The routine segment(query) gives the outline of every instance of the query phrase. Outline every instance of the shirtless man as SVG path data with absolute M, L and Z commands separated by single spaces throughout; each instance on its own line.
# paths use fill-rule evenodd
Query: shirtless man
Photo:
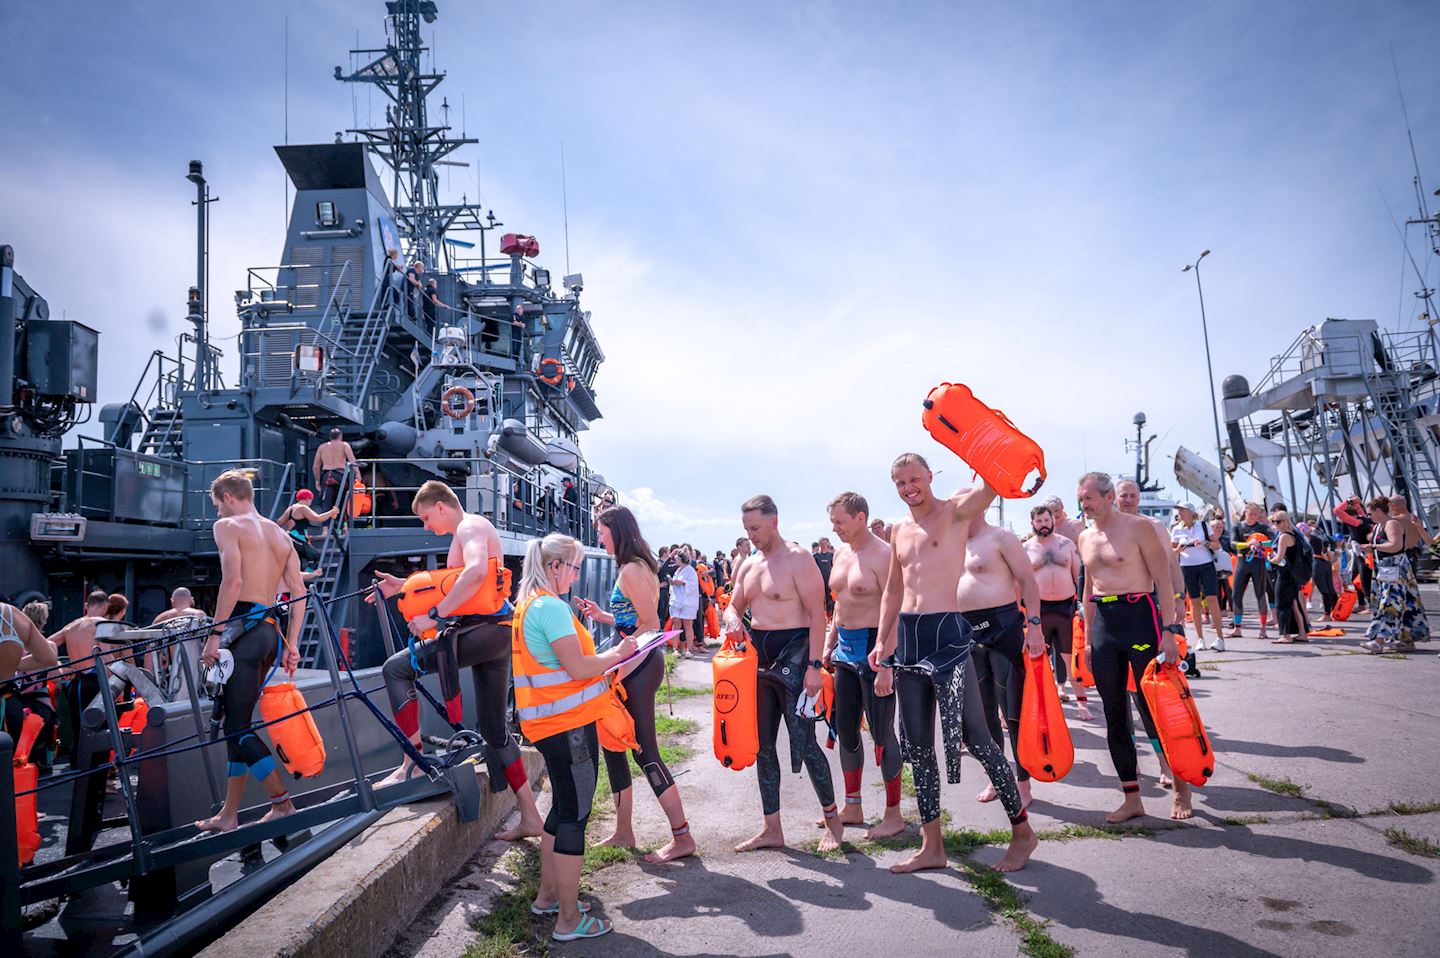
M 195 607 L 191 591 L 184 586 L 173 589 L 171 597 L 171 607 L 159 613 L 151 625 L 159 625 L 167 621 L 184 616 L 195 616 L 204 617 L 206 613 Z
M 103 590 L 93 590 L 86 596 L 83 615 L 73 620 L 48 638 L 58 650 L 62 651 L 72 660 L 83 658 L 92 654 L 95 650 L 96 623 L 106 620 L 109 597 Z M 91 663 L 83 663 L 87 668 Z
M 0 602 L 0 684 L 6 683 L 16 675 L 41 669 L 50 669 L 58 666 L 58 657 L 55 645 L 49 641 L 31 619 L 14 606 Z
M 1053 672 L 1062 700 L 1069 700 L 1064 686 L 1067 681 L 1067 663 L 1073 650 L 1073 620 L 1076 613 L 1080 566 L 1078 546 L 1069 538 L 1055 532 L 1054 510 L 1044 504 L 1031 509 L 1032 537 L 1022 543 L 1039 587 L 1041 632 L 1052 657 Z M 1084 687 L 1072 684 L 1080 718 L 1088 722 L 1092 717 L 1088 707 L 1088 699 Z
M 339 499 L 341 482 L 346 466 L 357 461 L 350 444 L 343 439 L 343 433 L 337 426 L 328 432 L 328 441 L 317 447 L 313 461 L 313 476 L 320 495 L 320 512 L 328 511 Z
M 829 583 L 835 594 L 834 614 L 822 659 L 835 676 L 833 720 L 840 746 L 840 759 L 846 796 L 841 825 L 861 824 L 864 820 L 861 788 L 865 755 L 861 739 L 862 718 L 867 720 L 886 791 L 886 808 L 883 819 L 866 833 L 871 840 L 897 835 L 905 828 L 900 809 L 903 757 L 896 734 L 894 695 L 878 696 L 874 693 L 875 673 L 868 660 L 878 633 L 881 599 L 889 565 L 889 546 L 867 528 L 869 508 L 864 496 L 847 491 L 834 498 L 827 508 L 832 528 L 843 544 L 834 553 Z
M 1041 626 L 1039 590 L 1028 557 L 1015 534 L 987 523 L 983 513 L 970 520 L 963 569 L 958 588 L 958 606 L 972 630 L 973 640 L 971 655 L 989 734 L 997 745 L 1004 741 L 1000 715 L 1008 726 L 1016 770 L 1015 774 L 1023 808 L 1031 803 L 1030 774 L 1018 761 L 1018 740 L 1025 671 L 1022 655 L 1043 656 L 1045 649 Z M 999 796 L 993 781 L 975 797 L 981 803 L 993 801 Z M 1017 594 L 1023 603 L 1026 613 L 1016 603 Z
M 1084 589 L 1088 657 L 1105 713 L 1108 746 L 1125 796 L 1121 805 L 1105 817 L 1113 824 L 1146 814 L 1139 793 L 1137 759 L 1126 677 L 1133 674 L 1137 686 L 1147 664 L 1159 652 L 1169 663 L 1178 661 L 1176 634 L 1183 634 L 1183 627 L 1175 623 L 1174 602 L 1154 602 L 1153 592 L 1170 584 L 1168 537 L 1162 544 L 1153 524 L 1142 517 L 1125 514 L 1115 508 L 1116 486 L 1107 474 L 1094 472 L 1082 476 L 1078 488 L 1083 513 L 1094 524 L 1081 535 L 1079 546 L 1087 571 Z M 1191 817 L 1190 787 L 1182 780 L 1175 779 L 1171 818 L 1184 819 Z M 1148 735 L 1156 741 L 1153 722 L 1143 696 L 1134 696 Z
M 1064 502 L 1060 497 L 1051 495 L 1044 500 L 1043 505 L 1050 510 L 1053 521 L 1053 533 L 1069 539 L 1073 542 L 1078 542 L 1079 535 L 1085 530 L 1085 524 L 1082 519 L 1068 517 Z
M 458 670 L 470 666 L 475 692 L 478 730 L 485 742 L 492 791 L 498 792 L 508 785 L 515 794 L 520 813 L 518 824 L 496 835 L 507 842 L 541 834 L 543 821 L 538 812 L 517 742 L 510 734 L 507 717 L 512 638 L 508 600 L 494 615 L 454 615 L 490 577 L 498 575 L 503 552 L 497 530 L 486 517 L 465 513 L 454 491 L 442 482 L 430 480 L 416 492 L 411 508 L 430 533 L 453 536 L 447 555 L 446 568 L 464 568 L 448 593 L 427 612 L 409 621 L 409 629 L 416 641 L 388 658 L 381 670 L 396 723 L 418 749 L 421 741 L 416 682 L 423 671 L 437 671 L 448 719 L 453 726 L 463 722 Z M 391 598 L 401 592 L 404 581 L 388 573 L 376 573 L 381 595 Z M 407 754 L 398 768 L 377 787 L 403 782 L 411 775 L 414 764 Z
M 227 746 L 227 789 L 223 807 L 214 817 L 194 823 L 202 831 L 226 832 L 235 829 L 247 773 L 259 781 L 268 795 L 272 808 L 260 821 L 270 821 L 295 811 L 270 750 L 253 728 L 253 715 L 267 673 L 274 663 L 279 636 L 274 604 L 280 590 L 298 598 L 290 607 L 281 666 L 291 677 L 299 664 L 298 639 L 304 617 L 305 595 L 298 559 L 284 530 L 255 510 L 251 480 L 244 473 L 231 469 L 213 480 L 209 493 L 219 515 L 212 529 L 220 559 L 222 579 L 217 599 L 216 622 L 200 655 L 203 668 L 212 668 L 226 651 L 233 658 L 233 671 L 211 706 L 219 712 Z
M 67 700 L 71 728 L 80 729 L 83 709 L 100 693 L 98 681 L 93 673 L 94 661 L 90 656 L 124 647 L 97 640 L 97 625 L 103 622 L 121 620 L 128 607 L 128 600 L 119 593 L 108 595 L 100 590 L 93 590 L 86 596 L 84 610 L 85 614 L 75 619 L 49 637 L 49 641 L 75 665 L 61 673 L 67 680 Z
M 986 484 L 941 501 L 932 493 L 933 474 L 922 456 L 907 452 L 893 462 L 890 475 L 910 514 L 891 526 L 889 567 L 882 603 L 880 633 L 870 661 L 877 674 L 875 689 L 880 696 L 896 692 L 907 758 L 912 768 L 922 823 L 922 848 L 907 860 L 890 868 L 896 873 L 947 867 L 940 815 L 940 781 L 935 749 L 935 712 L 938 698 L 949 783 L 959 784 L 961 742 L 982 765 L 995 786 L 1012 824 L 1012 842 L 996 868 L 1004 872 L 1022 869 L 1039 842 L 1028 821 L 1012 770 L 989 732 L 973 669 L 968 668 L 972 641 L 970 626 L 959 612 L 958 593 L 971 521 L 982 515 L 997 493 Z
M 822 689 L 822 657 L 825 640 L 825 606 L 821 573 L 809 551 L 784 539 L 778 531 L 778 509 L 770 496 L 758 495 L 741 506 L 742 523 L 756 550 L 736 570 L 731 604 L 726 610 L 724 632 L 744 637 L 742 618 L 749 610 L 753 622 L 748 640 L 758 652 L 757 715 L 760 747 L 756 764 L 765 827 L 757 834 L 736 846 L 737 852 L 785 845 L 779 810 L 781 773 L 776 744 L 780 725 L 784 720 L 790 742 L 792 772 L 799 772 L 802 760 L 819 800 L 827 830 L 820 840 L 821 852 L 838 848 L 842 836 L 829 765 L 816 740 L 814 719 L 804 719 L 796 713 L 800 695 L 817 696 Z

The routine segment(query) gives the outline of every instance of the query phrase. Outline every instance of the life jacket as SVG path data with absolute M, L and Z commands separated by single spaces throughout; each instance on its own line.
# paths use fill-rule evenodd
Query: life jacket
M 924 401 L 922 423 L 931 436 L 966 462 L 1003 498 L 1026 498 L 1038 491 L 1046 477 L 1044 454 L 1038 444 L 1018 430 L 1003 413 L 984 404 L 963 384 L 943 383 L 933 389 Z M 1028 487 L 1026 483 L 1032 475 L 1036 477 Z
M 437 606 L 453 587 L 464 568 L 444 568 L 433 570 L 423 570 L 412 574 L 404 581 L 397 605 L 400 612 L 407 622 Z M 512 572 L 496 557 L 490 558 L 486 576 L 469 599 L 451 614 L 458 615 L 492 615 L 502 611 L 511 593 Z
M 1046 655 L 1032 656 L 1024 654 L 1025 671 L 1020 722 L 1016 746 L 1018 762 L 1035 778 L 1041 781 L 1056 781 L 1064 777 L 1074 765 L 1074 748 L 1062 710 L 1058 692 L 1049 660 Z
M 373 497 L 358 477 L 354 481 L 349 502 L 349 511 L 352 518 L 357 518 L 371 513 L 373 505 Z
M 30 752 L 44 725 L 44 719 L 30 711 L 25 717 L 20 735 L 13 754 L 13 784 L 15 793 L 34 790 L 38 783 L 38 768 L 29 761 Z M 33 793 L 15 799 L 15 805 L 19 863 L 22 867 L 32 862 L 41 844 L 38 826 L 37 794 Z
M 282 682 L 264 687 L 259 700 L 259 708 L 263 721 L 268 723 L 266 730 L 273 743 L 275 754 L 295 778 L 318 776 L 323 771 L 326 757 L 326 747 L 312 715 L 305 700 L 293 682 Z
M 573 678 L 562 668 L 551 668 L 541 664 L 530 651 L 524 637 L 524 620 L 533 602 L 544 595 L 555 598 L 552 593 L 542 590 L 531 595 L 517 608 L 512 620 L 512 666 L 516 707 L 522 732 L 532 743 L 548 737 L 606 719 L 617 718 L 608 714 L 615 708 L 628 717 L 612 689 L 612 682 L 606 675 L 581 680 Z M 582 654 L 590 656 L 597 652 L 590 632 L 578 618 L 573 619 Z
M 1160 664 L 1151 659 L 1140 682 L 1141 691 L 1149 707 L 1166 757 L 1175 776 L 1194 786 L 1203 786 L 1213 773 L 1215 761 L 1213 751 L 1184 675 L 1171 663 Z

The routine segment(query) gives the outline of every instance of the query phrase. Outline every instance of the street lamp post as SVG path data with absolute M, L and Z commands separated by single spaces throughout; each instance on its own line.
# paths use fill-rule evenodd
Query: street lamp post
M 1226 530 L 1230 527 L 1225 481 L 1224 457 L 1213 372 L 1213 367 L 1208 332 L 1208 328 L 1199 269 L 1201 261 L 1211 253 L 1208 249 L 1202 252 L 1194 263 L 1185 265 L 1181 272 L 1194 272 L 1196 281 L 1201 315 L 1214 428 L 1217 457 L 1217 469 L 1219 480 L 1218 496 Z

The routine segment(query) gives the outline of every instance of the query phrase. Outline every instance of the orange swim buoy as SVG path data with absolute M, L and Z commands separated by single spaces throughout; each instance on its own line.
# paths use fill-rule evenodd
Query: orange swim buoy
M 358 477 L 354 482 L 349 502 L 349 513 L 352 518 L 357 518 L 370 514 L 373 508 L 373 497 Z
M 1062 778 L 1071 770 L 1074 760 L 1074 748 L 1063 713 L 1048 655 L 1029 656 L 1024 657 L 1025 672 L 1019 733 L 1016 745 L 1018 762 L 1037 780 L 1054 782 Z
M 545 357 L 540 360 L 537 367 L 537 377 L 543 382 L 550 385 L 557 385 L 561 383 L 564 377 L 564 365 L 559 359 L 552 357 Z
M 407 622 L 437 606 L 450 591 L 464 570 L 460 568 L 444 568 L 433 570 L 421 570 L 410 575 L 403 584 L 397 607 Z M 502 610 L 511 593 L 512 573 L 497 557 L 491 557 L 485 578 L 472 596 L 459 608 L 453 611 L 453 615 L 492 615 Z
M 1332 619 L 1339 621 L 1346 621 L 1352 613 L 1358 601 L 1358 593 L 1351 589 L 1346 589 L 1338 599 L 1331 613 Z
M 265 727 L 273 743 L 276 756 L 296 778 L 317 776 L 323 771 L 326 759 L 324 742 L 310 712 L 300 711 L 309 707 L 292 681 L 266 686 L 262 691 L 259 706 L 263 722 L 276 722 Z
M 1214 753 L 1185 678 L 1174 663 L 1159 664 L 1152 660 L 1147 666 L 1139 686 L 1151 712 L 1166 757 L 1175 775 L 1193 786 L 1203 786 L 1214 771 Z
M 1074 618 L 1072 625 L 1072 644 L 1071 667 L 1072 681 L 1077 685 L 1084 688 L 1092 688 L 1096 686 L 1086 658 L 1086 635 L 1083 616 L 1077 614 Z
M 18 793 L 35 789 L 38 784 L 38 768 L 29 761 L 30 752 L 44 725 L 44 719 L 30 711 L 24 718 L 22 729 L 13 754 L 13 777 L 14 791 Z M 33 862 L 41 843 L 38 827 L 37 794 L 33 793 L 15 798 L 16 821 L 19 865 L 24 866 Z
M 1004 498 L 1024 498 L 1033 495 L 1042 485 L 1046 476 L 1043 450 L 1031 439 L 1019 431 L 1003 413 L 984 404 L 963 384 L 942 383 L 930 391 L 924 402 L 922 423 L 931 436 L 962 459 Z M 1028 488 L 1024 483 L 1033 475 L 1037 477 Z
M 441 396 L 442 411 L 449 417 L 455 419 L 464 419 L 468 417 L 475 407 L 475 395 L 466 387 L 457 385 L 449 388 Z
M 704 628 L 705 634 L 705 638 L 709 639 L 718 638 L 720 634 L 719 629 L 717 607 L 713 603 L 708 605 L 705 614 L 705 623 Z
M 759 747 L 757 704 L 758 655 L 753 645 L 746 641 L 743 650 L 738 648 L 733 636 L 727 636 L 721 648 L 712 659 L 713 688 L 712 698 L 713 714 L 713 749 L 716 757 L 724 766 L 733 770 L 744 770 L 756 761 Z

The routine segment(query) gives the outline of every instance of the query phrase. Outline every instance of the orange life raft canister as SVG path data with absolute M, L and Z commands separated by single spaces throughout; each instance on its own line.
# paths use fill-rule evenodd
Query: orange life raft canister
M 1056 781 L 1064 777 L 1073 766 L 1074 749 L 1062 711 L 1058 691 L 1047 654 L 1032 656 L 1025 654 L 1025 673 L 1017 751 L 1018 762 L 1035 778 L 1042 781 Z
M 13 754 L 14 790 L 16 794 L 35 789 L 38 784 L 38 769 L 29 760 L 29 755 L 44 725 L 44 719 L 32 712 L 25 716 L 20 735 Z M 38 829 L 37 794 L 31 794 L 16 798 L 15 803 L 19 864 L 23 866 L 32 863 L 41 843 Z
M 463 568 L 444 568 L 433 570 L 423 570 L 412 574 L 404 582 L 397 606 L 403 617 L 408 621 L 427 612 L 439 604 L 452 588 L 462 572 Z M 500 611 L 511 594 L 512 572 L 493 556 L 489 563 L 487 574 L 470 599 L 452 613 L 456 615 L 490 615 Z
M 1086 658 L 1086 634 L 1083 616 L 1075 615 L 1072 626 L 1072 644 L 1071 675 L 1073 683 L 1084 688 L 1092 688 L 1096 686 Z
M 1140 686 L 1155 723 L 1164 753 L 1175 775 L 1193 786 L 1203 786 L 1213 773 L 1214 758 L 1210 743 L 1185 677 L 1173 663 L 1159 664 L 1153 660 L 1146 667 Z
M 303 710 L 309 707 L 292 681 L 265 686 L 258 702 L 262 718 L 266 723 L 291 716 L 266 727 L 274 746 L 276 756 L 296 778 L 317 776 L 323 771 L 326 755 L 324 742 L 310 712 Z
M 1046 477 L 1043 451 L 1036 443 L 1017 429 L 1003 413 L 984 404 L 963 384 L 943 383 L 932 390 L 924 402 L 923 425 L 935 439 L 962 459 L 1004 498 L 1026 498 L 1038 491 Z M 1024 484 L 1032 475 L 1037 476 L 1029 487 Z
M 733 770 L 743 770 L 755 762 L 759 748 L 757 707 L 758 655 L 751 643 L 746 642 L 743 649 L 738 648 L 734 636 L 727 636 L 721 648 L 712 659 L 713 681 L 713 746 L 716 757 L 724 766 Z

